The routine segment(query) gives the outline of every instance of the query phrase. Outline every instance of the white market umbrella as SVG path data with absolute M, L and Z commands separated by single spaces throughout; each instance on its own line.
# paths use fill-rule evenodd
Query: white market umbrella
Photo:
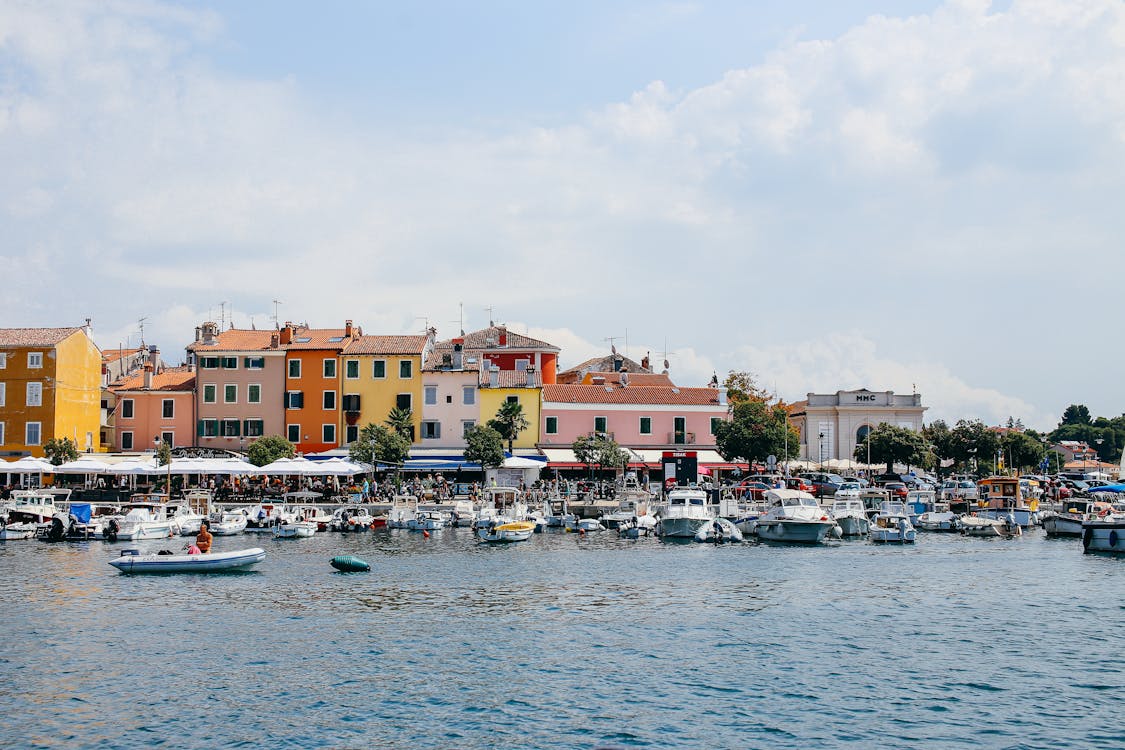
M 512 456 L 505 459 L 502 464 L 502 468 L 513 469 L 541 469 L 546 466 L 545 462 L 518 456 Z
M 363 473 L 367 470 L 362 466 L 340 458 L 332 458 L 321 461 L 308 461 L 312 465 L 305 468 L 305 476 L 320 476 L 324 475 L 341 476 L 352 476 Z
M 154 461 L 142 459 L 128 459 L 117 464 L 108 465 L 107 469 L 107 473 L 126 476 L 134 476 L 159 473 L 164 470 L 164 467 L 158 467 Z
M 25 456 L 16 461 L 0 464 L 0 472 L 6 472 L 16 474 L 49 473 L 55 473 L 58 468 L 45 459 L 29 456 Z
M 108 474 L 112 473 L 110 465 L 92 456 L 83 456 L 78 459 L 53 468 L 53 473 L 66 474 Z
M 303 475 L 303 466 L 301 462 L 308 463 L 312 463 L 305 459 L 287 458 L 279 458 L 268 464 L 257 468 L 257 473 L 276 476 L 291 475 Z

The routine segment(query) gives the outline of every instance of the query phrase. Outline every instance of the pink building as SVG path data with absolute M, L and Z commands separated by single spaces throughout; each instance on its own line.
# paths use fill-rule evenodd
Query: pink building
M 116 397 L 115 414 L 115 444 L 120 451 L 145 451 L 154 448 L 154 438 L 161 438 L 173 447 L 193 445 L 194 436 L 194 394 L 195 376 L 191 367 L 174 367 L 155 372 L 152 364 L 147 362 L 142 372 L 125 378 L 111 387 Z

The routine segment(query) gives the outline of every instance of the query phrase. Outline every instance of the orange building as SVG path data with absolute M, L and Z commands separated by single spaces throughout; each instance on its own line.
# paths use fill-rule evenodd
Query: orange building
M 115 420 L 115 444 L 121 451 L 144 451 L 154 447 L 154 438 L 158 438 L 173 447 L 192 446 L 195 432 L 194 411 L 195 374 L 191 366 L 175 367 L 156 372 L 152 363 L 146 363 L 142 373 L 127 377 L 110 387 L 116 397 Z
M 342 443 L 339 433 L 341 374 L 339 370 L 340 352 L 355 338 L 361 336 L 361 331 L 349 319 L 343 329 L 315 329 L 286 322 L 279 332 L 279 344 L 286 352 L 285 393 L 285 435 L 301 453 L 318 452 L 337 447 Z

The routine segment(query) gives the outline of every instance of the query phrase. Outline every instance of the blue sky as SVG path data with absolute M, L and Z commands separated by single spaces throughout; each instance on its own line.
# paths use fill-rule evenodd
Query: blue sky
M 145 337 L 176 361 L 198 322 L 224 313 L 238 325 L 268 326 L 277 299 L 281 317 L 331 327 L 353 318 L 368 332 L 397 333 L 434 325 L 443 337 L 495 318 L 564 347 L 564 365 L 605 351 L 612 336 L 635 357 L 668 351 L 673 378 L 688 386 L 733 369 L 751 371 L 786 398 L 860 387 L 922 393 L 931 418 L 1021 419 L 1048 428 L 1073 400 L 1109 417 L 1123 412 L 1116 339 L 1125 193 L 1125 8 L 1115 0 L 956 0 L 951 2 L 571 3 L 9 3 L 0 5 L 0 207 L 6 231 L 0 261 L 10 281 L 0 303 L 4 325 L 67 325 L 91 316 L 102 347 L 137 341 L 139 319 L 146 318 Z M 1109 365 L 1085 366 L 1082 358 L 1096 353 Z

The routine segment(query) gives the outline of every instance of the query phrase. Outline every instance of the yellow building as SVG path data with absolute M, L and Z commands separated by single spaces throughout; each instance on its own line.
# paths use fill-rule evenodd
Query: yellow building
M 534 449 L 540 439 L 540 422 L 542 384 L 538 372 L 533 369 L 525 370 L 501 370 L 493 368 L 480 372 L 480 424 L 486 424 L 495 417 L 504 402 L 513 401 L 520 404 L 525 418 L 529 424 L 528 428 L 519 434 L 513 445 L 515 449 Z
M 371 423 L 384 424 L 391 410 L 397 407 L 410 409 L 413 415 L 415 442 L 419 440 L 422 417 L 422 364 L 433 345 L 433 333 L 426 335 L 360 335 L 350 342 L 340 354 L 339 379 L 341 398 L 340 411 L 342 443 L 346 445 L 355 441 L 360 428 Z
M 71 438 L 80 451 L 101 451 L 100 435 L 101 353 L 84 327 L 66 328 L 0 328 L 0 454 L 9 457 L 25 455 L 44 456 L 43 446 L 51 439 Z

